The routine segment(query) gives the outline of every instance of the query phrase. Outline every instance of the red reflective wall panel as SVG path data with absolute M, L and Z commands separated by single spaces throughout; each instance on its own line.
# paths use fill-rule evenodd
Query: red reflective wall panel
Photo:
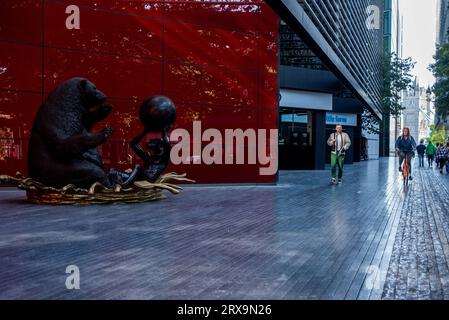
M 193 121 L 201 121 L 202 131 L 213 127 L 224 133 L 225 129 L 276 129 L 278 92 L 277 75 L 277 51 L 278 17 L 262 0 L 203 1 L 193 0 L 69 0 L 1 0 L 0 5 L 0 173 L 13 175 L 17 170 L 27 174 L 26 163 L 28 139 L 36 111 L 49 92 L 66 79 L 76 76 L 86 77 L 94 82 L 98 88 L 107 94 L 114 107 L 113 113 L 95 129 L 110 125 L 114 128 L 114 135 L 100 148 L 106 167 L 128 168 L 139 162 L 127 144 L 141 130 L 137 112 L 143 98 L 156 94 L 168 95 L 177 105 L 177 120 L 175 128 L 182 128 L 191 133 Z M 259 165 L 215 165 L 195 164 L 171 165 L 168 170 L 185 173 L 200 183 L 232 183 L 275 182 L 276 176 L 259 176 Z M 70 5 L 76 5 L 80 10 L 80 29 L 66 29 L 66 20 L 69 15 L 65 9 Z M 245 148 L 257 148 L 253 144 Z

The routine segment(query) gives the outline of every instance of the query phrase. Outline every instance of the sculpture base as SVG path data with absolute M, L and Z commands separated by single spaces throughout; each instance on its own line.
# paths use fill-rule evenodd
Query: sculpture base
M 146 181 L 137 181 L 132 188 L 124 189 L 117 185 L 115 189 L 109 189 L 98 183 L 93 184 L 88 190 L 79 188 L 73 185 L 69 185 L 59 189 L 46 186 L 30 178 L 25 178 L 18 172 L 15 177 L 0 175 L 0 183 L 12 183 L 16 184 L 18 188 L 26 191 L 28 201 L 37 204 L 50 204 L 73 205 L 121 203 L 136 203 L 160 200 L 167 198 L 161 191 L 166 190 L 174 194 L 178 194 L 182 188 L 174 184 L 167 182 L 172 180 L 176 181 L 195 182 L 187 178 L 185 174 L 179 175 L 175 173 L 170 173 L 162 175 L 155 183 L 150 183 Z

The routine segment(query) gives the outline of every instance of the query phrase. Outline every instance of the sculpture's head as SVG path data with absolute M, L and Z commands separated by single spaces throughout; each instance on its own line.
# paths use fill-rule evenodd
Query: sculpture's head
M 142 104 L 140 108 L 140 119 L 142 123 L 145 128 L 146 132 L 161 132 L 170 130 L 174 123 L 176 118 L 176 108 L 172 100 L 167 97 L 161 95 L 157 95 L 149 98 L 145 100 Z
M 81 92 L 81 97 L 83 98 L 83 102 L 86 108 L 89 110 L 89 109 L 97 107 L 105 102 L 107 98 L 107 96 L 102 92 L 96 88 L 95 84 L 90 81 L 86 79 L 81 79 L 79 83 L 79 88 Z
M 104 103 L 107 99 L 107 97 L 104 93 L 97 89 L 96 85 L 90 81 L 84 78 L 73 78 L 78 81 L 78 87 L 80 94 L 81 100 L 84 107 L 87 112 L 87 116 L 89 120 L 96 119 L 104 119 L 110 113 L 112 109 L 112 105 Z

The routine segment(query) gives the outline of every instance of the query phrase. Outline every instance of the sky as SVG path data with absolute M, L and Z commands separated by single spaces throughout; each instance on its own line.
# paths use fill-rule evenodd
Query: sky
M 419 77 L 420 86 L 426 87 L 433 84 L 435 80 L 432 74 L 427 68 L 433 61 L 433 56 L 435 52 L 436 38 L 437 4 L 437 0 L 399 0 L 400 13 L 403 17 L 404 24 L 403 29 L 403 58 L 411 57 L 416 63 L 413 74 Z

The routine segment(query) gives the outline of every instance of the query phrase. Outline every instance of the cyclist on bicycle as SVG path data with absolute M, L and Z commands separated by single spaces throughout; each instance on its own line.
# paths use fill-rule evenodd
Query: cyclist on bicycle
M 399 157 L 399 171 L 402 172 L 402 165 L 403 163 L 405 158 L 407 157 L 408 162 L 410 171 L 410 178 L 408 179 L 412 180 L 411 173 L 411 160 L 414 156 L 414 151 L 416 148 L 416 143 L 413 137 L 411 136 L 409 128 L 405 127 L 401 136 L 397 139 L 396 144 L 396 152 L 398 153 Z

